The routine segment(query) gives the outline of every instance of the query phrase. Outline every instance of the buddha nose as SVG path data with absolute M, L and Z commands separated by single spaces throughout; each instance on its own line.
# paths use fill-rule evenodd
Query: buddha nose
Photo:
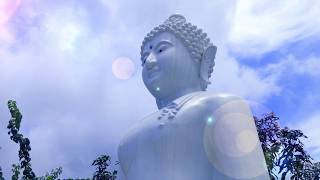
M 146 66 L 148 70 L 152 69 L 156 64 L 157 61 L 155 55 L 152 53 L 150 53 L 147 58 L 146 61 Z

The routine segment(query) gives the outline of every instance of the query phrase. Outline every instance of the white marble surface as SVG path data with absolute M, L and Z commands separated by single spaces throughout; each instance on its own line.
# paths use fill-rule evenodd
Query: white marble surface
M 118 153 L 122 169 L 128 180 L 140 180 L 144 179 L 163 180 L 202 180 L 225 179 L 268 179 L 267 169 L 259 142 L 255 125 L 249 107 L 238 97 L 227 95 L 217 95 L 204 92 L 196 92 L 190 94 L 194 95 L 177 113 L 175 117 L 171 120 L 166 117 L 159 120 L 158 117 L 161 116 L 161 110 L 148 116 L 131 129 L 119 146 Z M 173 102 L 178 103 L 184 96 Z
M 180 15 L 173 15 L 159 28 L 154 29 L 144 40 L 141 53 L 143 69 L 142 73 L 143 81 L 150 93 L 155 97 L 159 110 L 140 121 L 126 134 L 118 148 L 118 156 L 122 170 L 128 180 L 198 180 L 255 179 L 264 180 L 269 178 L 263 154 L 258 137 L 252 114 L 248 106 L 240 97 L 224 94 L 214 94 L 205 92 L 213 66 L 217 48 L 213 45 L 202 31 L 187 23 L 185 18 Z

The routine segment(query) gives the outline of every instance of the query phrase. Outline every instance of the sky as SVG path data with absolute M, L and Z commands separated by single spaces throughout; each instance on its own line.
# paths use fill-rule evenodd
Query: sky
M 90 165 L 95 158 L 102 154 L 111 155 L 113 162 L 117 160 L 116 150 L 119 142 L 131 126 L 147 115 L 157 110 L 154 99 L 144 86 L 141 76 L 140 49 L 143 38 L 154 27 L 159 25 L 172 14 L 179 13 L 185 16 L 189 22 L 203 29 L 218 48 L 214 70 L 208 91 L 215 93 L 230 93 L 243 97 L 250 105 L 255 115 L 274 111 L 280 118 L 280 125 L 295 129 L 300 129 L 309 137 L 304 142 L 307 150 L 315 160 L 320 161 L 320 109 L 320 40 L 320 1 L 316 0 L 303 1 L 293 0 L 272 1 L 268 0 L 199 0 L 195 1 L 173 0 L 152 1 L 148 0 L 127 1 L 123 0 L 58 0 L 54 1 L 44 0 L 0 0 L 0 164 L 7 180 L 11 175 L 11 164 L 18 162 L 18 145 L 10 141 L 6 127 L 10 118 L 6 103 L 10 99 L 16 100 L 23 115 L 21 133 L 31 141 L 31 149 L 32 167 L 37 175 L 42 175 L 54 168 L 63 166 L 62 178 L 90 177 L 95 170 Z

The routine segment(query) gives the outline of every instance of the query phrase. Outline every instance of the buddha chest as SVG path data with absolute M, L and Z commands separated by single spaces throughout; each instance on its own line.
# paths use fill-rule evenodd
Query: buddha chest
M 158 180 L 194 180 L 198 179 L 205 180 L 211 180 L 213 168 L 206 156 L 203 144 L 204 130 L 207 123 L 211 123 L 209 113 L 199 104 L 190 102 L 180 109 L 170 108 L 164 108 L 150 115 L 136 125 L 123 140 L 119 147 L 119 159 L 124 172 L 128 178 L 127 180 L 149 179 Z
M 241 106 L 238 101 L 231 98 L 227 98 L 223 96 L 219 96 L 208 104 L 208 95 L 203 94 L 186 101 L 182 101 L 168 106 L 148 116 L 134 126 L 120 144 L 118 151 L 119 158 L 122 169 L 128 180 L 212 180 L 216 179 L 223 180 L 232 180 L 241 177 L 240 179 L 268 179 L 268 177 L 261 148 L 257 141 L 257 134 L 254 123 L 250 117 L 242 114 L 249 110 Z

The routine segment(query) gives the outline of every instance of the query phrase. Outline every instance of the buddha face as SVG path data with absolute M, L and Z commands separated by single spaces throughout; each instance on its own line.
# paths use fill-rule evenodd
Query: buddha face
M 200 78 L 199 73 L 200 67 L 200 63 L 192 59 L 190 54 L 180 39 L 179 39 L 173 34 L 169 32 L 162 32 L 157 35 L 152 39 L 148 42 L 147 42 L 143 48 L 142 56 L 143 62 L 143 68 L 142 73 L 143 81 L 147 88 L 155 98 L 159 99 L 166 98 L 178 93 L 182 93 L 191 89 L 198 88 L 200 85 Z

